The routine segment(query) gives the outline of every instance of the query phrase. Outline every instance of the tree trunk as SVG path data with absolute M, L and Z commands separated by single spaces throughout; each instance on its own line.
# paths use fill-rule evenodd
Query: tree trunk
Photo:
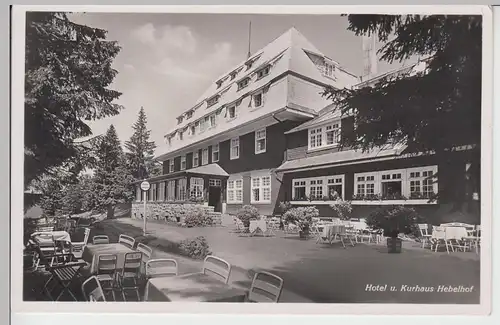
M 113 205 L 108 205 L 107 210 L 107 219 L 111 219 L 115 217 L 114 216 L 115 206 Z

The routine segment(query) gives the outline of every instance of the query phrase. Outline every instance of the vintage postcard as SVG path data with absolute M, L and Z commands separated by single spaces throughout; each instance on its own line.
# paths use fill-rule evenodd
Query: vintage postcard
M 258 6 L 70 7 L 17 7 L 13 9 L 12 42 L 12 304 L 14 311 L 77 312 L 248 313 L 303 314 L 489 314 L 491 304 L 492 66 L 492 18 L 489 6 L 364 7 L 360 6 Z

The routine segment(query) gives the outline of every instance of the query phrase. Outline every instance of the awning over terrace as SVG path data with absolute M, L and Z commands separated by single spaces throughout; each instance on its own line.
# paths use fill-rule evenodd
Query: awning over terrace
M 389 148 L 382 148 L 374 149 L 368 152 L 363 152 L 360 150 L 348 150 L 301 158 L 287 161 L 277 168 L 276 172 L 282 172 L 286 173 L 300 170 L 304 170 L 333 167 L 339 165 L 363 163 L 370 161 L 398 156 L 406 149 L 406 145 L 396 145 Z

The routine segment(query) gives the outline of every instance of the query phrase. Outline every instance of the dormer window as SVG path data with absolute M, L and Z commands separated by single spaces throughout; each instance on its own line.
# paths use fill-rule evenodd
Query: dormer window
M 238 91 L 248 86 L 250 79 L 251 78 L 246 78 L 244 79 L 239 82 L 238 83 Z
M 183 140 L 183 131 L 179 131 L 179 140 Z
M 180 124 L 181 124 L 183 120 L 183 116 L 181 116 L 177 118 L 177 123 Z
M 220 80 L 216 82 L 217 89 L 219 89 L 222 85 L 224 80 Z
M 194 125 L 190 127 L 191 129 L 191 135 L 195 135 L 196 131 L 196 127 Z
M 186 118 L 189 119 L 193 116 L 193 111 L 191 110 L 192 111 L 188 111 L 186 114 Z
M 218 104 L 219 96 L 217 95 L 212 97 L 207 100 L 207 107 L 210 107 L 216 104 L 217 102 Z
M 253 65 L 260 57 L 260 55 L 257 56 L 247 61 L 245 64 L 247 68 L 245 69 L 247 70 L 251 69 Z
M 324 74 L 328 77 L 332 78 L 334 77 L 335 67 L 333 64 L 326 62 L 325 63 Z
M 268 64 L 267 66 L 263 68 L 258 71 L 257 72 L 257 80 L 258 80 L 268 75 L 270 71 L 270 67 Z
M 340 141 L 340 128 L 341 126 L 340 121 L 319 127 L 316 127 L 312 129 L 309 129 L 309 149 L 325 148 L 337 145 Z
M 234 80 L 238 74 L 241 69 L 242 68 L 239 68 L 230 73 L 230 80 Z
M 236 117 L 236 106 L 231 106 L 227 108 L 227 115 L 229 119 L 232 119 Z

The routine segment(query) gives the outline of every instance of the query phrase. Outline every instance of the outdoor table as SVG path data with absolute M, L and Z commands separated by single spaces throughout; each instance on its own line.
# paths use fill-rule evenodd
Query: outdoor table
M 192 273 L 179 276 L 151 278 L 148 282 L 145 290 L 144 301 L 152 301 L 189 302 L 244 302 L 247 291 L 233 287 L 203 273 Z
M 98 260 L 98 256 L 104 254 L 110 254 L 117 255 L 117 270 L 121 270 L 123 267 L 125 258 L 125 254 L 129 253 L 136 252 L 136 251 L 122 244 L 118 243 L 113 243 L 109 244 L 98 244 L 96 245 L 88 244 L 85 248 L 83 252 L 82 257 L 86 262 L 91 263 L 90 270 L 90 274 L 96 273 L 97 269 Z
M 326 224 L 323 227 L 322 236 L 323 238 L 327 238 L 330 243 L 331 243 L 336 236 L 337 235 L 344 235 L 346 232 L 346 228 L 344 225 Z

